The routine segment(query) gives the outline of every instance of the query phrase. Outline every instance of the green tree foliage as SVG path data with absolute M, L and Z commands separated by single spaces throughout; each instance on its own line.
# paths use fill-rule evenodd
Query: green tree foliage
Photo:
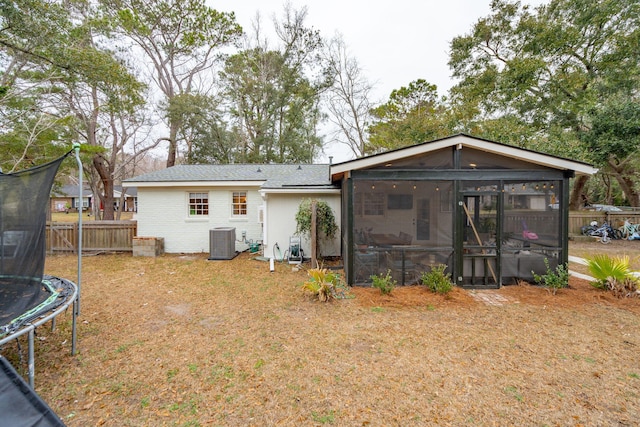
M 143 98 L 138 94 L 142 87 L 109 47 L 105 26 L 90 3 L 80 0 L 61 3 L 35 0 L 0 3 L 2 30 L 0 37 L 2 97 L 0 101 L 0 108 L 4 123 L 3 136 L 3 170 L 11 163 L 13 169 L 26 167 L 56 157 L 69 149 L 71 141 L 84 140 L 92 145 L 99 146 L 92 141 L 98 131 L 98 111 L 111 115 L 121 110 L 132 114 L 134 104 L 138 106 Z
M 276 23 L 276 29 L 280 42 L 279 49 L 270 49 L 262 44 L 248 48 L 228 58 L 220 77 L 225 90 L 224 96 L 229 104 L 230 128 L 238 145 L 234 156 L 237 162 L 256 163 L 260 162 L 273 163 L 311 162 L 323 144 L 316 131 L 321 115 L 319 109 L 319 95 L 324 86 L 322 81 L 316 82 L 312 81 L 312 71 L 318 68 L 317 52 L 323 43 L 317 31 L 305 27 L 306 9 L 295 11 L 286 8 L 283 23 Z M 261 39 L 260 33 L 255 35 L 256 41 Z
M 330 239 L 334 238 L 338 228 L 333 211 L 327 202 L 320 200 L 304 199 L 301 203 L 295 217 L 297 225 L 295 233 L 310 237 L 312 229 L 312 205 L 315 201 L 316 209 L 316 224 L 319 238 Z
M 273 163 L 311 162 L 321 143 L 315 132 L 319 117 L 318 104 L 318 92 L 308 80 L 288 64 L 282 52 L 267 51 L 257 48 L 242 52 L 229 58 L 224 71 L 221 75 L 227 89 L 226 97 L 235 103 L 231 113 L 235 133 L 240 144 L 237 148 L 236 157 L 239 162 L 255 163 L 262 162 Z
M 586 131 L 581 133 L 581 140 L 588 146 L 590 160 L 597 164 L 606 166 L 607 175 L 614 176 L 621 190 L 631 205 L 640 207 L 638 172 L 640 165 L 640 101 L 625 97 L 624 99 L 613 98 L 605 103 L 594 108 L 589 112 L 590 120 L 590 128 Z M 613 194 L 607 194 L 606 202 L 610 202 L 617 196 Z M 617 201 L 622 202 L 619 197 Z
M 317 235 L 316 248 L 319 251 L 321 241 L 327 241 L 334 238 L 338 228 L 333 211 L 326 201 L 321 200 L 303 199 L 295 216 L 296 224 L 296 229 L 295 233 L 301 235 L 305 236 L 309 239 L 311 238 L 313 226 L 312 221 L 312 210 L 314 204 L 316 208 L 316 231 Z
M 153 79 L 165 97 L 165 104 L 168 109 L 175 108 L 176 101 L 172 99 L 177 96 L 196 94 L 202 78 L 212 80 L 211 74 L 207 75 L 219 57 L 221 48 L 234 44 L 239 38 L 242 32 L 241 27 L 236 23 L 234 14 L 217 11 L 206 5 L 205 0 L 100 0 L 103 6 L 113 18 L 117 20 L 119 27 L 144 53 L 152 64 L 153 72 Z M 167 139 L 169 143 L 167 166 L 175 164 L 178 147 L 178 138 L 180 134 L 185 135 L 183 127 L 184 123 L 174 111 L 169 111 L 166 115 L 169 132 Z
M 459 82 L 452 90 L 451 96 L 455 111 L 461 112 L 466 126 L 479 130 L 481 137 L 498 119 L 505 130 L 514 130 L 515 139 L 503 137 L 498 140 L 581 160 L 588 160 L 590 147 L 584 143 L 581 134 L 590 130 L 592 114 L 606 104 L 611 97 L 621 93 L 637 93 L 640 83 L 638 76 L 640 72 L 640 5 L 636 0 L 604 1 L 595 2 L 587 0 L 551 0 L 548 4 L 532 9 L 517 2 L 494 0 L 491 4 L 491 15 L 476 22 L 469 34 L 452 39 L 449 65 Z M 576 205 L 585 182 L 576 179 L 571 202 Z M 608 167 L 605 162 L 597 165 Z
M 444 102 L 438 98 L 437 87 L 421 79 L 410 83 L 408 87 L 403 87 L 392 92 L 388 101 L 372 110 L 373 122 L 369 128 L 370 137 L 367 147 L 368 154 L 379 152 L 420 143 L 450 135 L 452 131 L 452 118 Z

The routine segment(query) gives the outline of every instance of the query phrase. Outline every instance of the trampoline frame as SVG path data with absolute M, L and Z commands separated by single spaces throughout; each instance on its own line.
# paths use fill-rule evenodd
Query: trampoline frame
M 73 290 L 63 303 L 41 314 L 34 320 L 28 323 L 0 339 L 0 347 L 5 344 L 28 333 L 28 372 L 29 384 L 32 389 L 34 388 L 35 368 L 35 356 L 34 352 L 35 340 L 35 331 L 37 327 L 41 326 L 50 320 L 52 321 L 52 330 L 55 326 L 55 319 L 73 304 L 72 317 L 72 355 L 75 354 L 77 330 L 76 332 L 77 320 L 78 288 L 77 284 L 67 279 L 56 277 L 59 279 L 72 286 Z

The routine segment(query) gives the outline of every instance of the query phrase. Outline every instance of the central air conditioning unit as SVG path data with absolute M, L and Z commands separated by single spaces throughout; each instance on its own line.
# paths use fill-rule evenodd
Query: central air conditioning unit
M 210 230 L 209 243 L 210 241 L 210 253 L 209 260 L 226 260 L 233 259 L 237 254 L 235 247 L 236 233 L 234 227 L 218 227 Z

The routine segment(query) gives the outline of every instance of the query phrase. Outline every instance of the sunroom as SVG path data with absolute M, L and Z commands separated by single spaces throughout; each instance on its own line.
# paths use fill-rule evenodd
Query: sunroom
M 456 285 L 471 288 L 495 288 L 522 280 L 532 281 L 534 274 L 544 274 L 546 270 L 566 263 L 568 259 L 568 216 L 569 180 L 577 174 L 592 174 L 597 171 L 590 165 L 461 134 L 438 140 L 330 166 L 332 181 L 340 183 L 342 190 L 342 252 L 347 282 L 353 285 L 371 284 L 371 276 L 383 274 L 389 271 L 398 284 L 414 284 L 435 265 L 444 264 Z

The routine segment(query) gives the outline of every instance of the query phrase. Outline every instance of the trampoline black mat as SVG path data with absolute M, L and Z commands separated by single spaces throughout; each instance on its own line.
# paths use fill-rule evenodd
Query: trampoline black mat
M 75 284 L 65 279 L 43 274 L 42 282 L 38 283 L 32 282 L 32 286 L 27 287 L 22 284 L 16 285 L 0 277 L 0 338 L 15 332 L 26 324 L 66 303 L 76 288 Z
M 61 420 L 41 398 L 24 380 L 4 357 L 0 356 L 0 427 L 49 427 L 66 426 Z

